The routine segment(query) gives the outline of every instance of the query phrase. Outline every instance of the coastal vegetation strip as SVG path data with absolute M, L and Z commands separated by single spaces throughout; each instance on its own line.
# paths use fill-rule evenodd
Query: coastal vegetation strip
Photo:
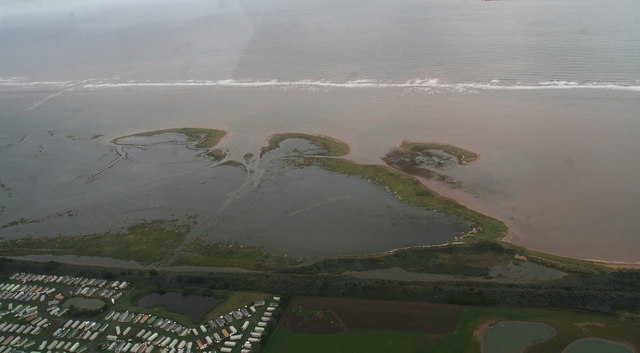
M 466 244 L 454 244 L 437 247 L 423 247 L 409 248 L 382 254 L 363 256 L 349 256 L 326 259 L 312 264 L 293 268 L 286 271 L 293 273 L 325 273 L 340 274 L 355 271 L 365 271 L 398 267 L 410 272 L 449 275 L 461 277 L 488 277 L 492 266 L 507 263 L 516 263 L 521 262 L 514 257 L 518 252 L 514 250 L 504 248 L 499 243 L 488 241 Z
M 420 142 L 408 141 L 404 140 L 399 146 L 400 149 L 416 152 L 441 151 L 457 158 L 458 164 L 468 164 L 476 161 L 479 157 L 476 153 L 459 147 L 445 144 L 428 142 Z
M 166 129 L 142 132 L 120 137 L 111 140 L 111 143 L 120 144 L 119 141 L 128 137 L 147 136 L 152 136 L 169 133 L 176 133 L 186 135 L 189 141 L 195 143 L 193 147 L 200 149 L 207 149 L 215 147 L 220 141 L 229 134 L 223 130 L 204 128 L 169 128 L 171 129 Z
M 545 254 L 498 241 L 484 240 L 483 241 L 427 247 L 413 247 L 377 254 L 328 258 L 314 263 L 284 270 L 284 272 L 305 274 L 322 273 L 342 274 L 346 273 L 394 268 L 401 268 L 406 271 L 427 274 L 449 275 L 461 278 L 481 277 L 485 279 L 492 279 L 491 270 L 495 266 L 511 264 L 520 265 L 526 262 L 531 262 L 569 274 L 579 276 L 609 272 L 611 270 L 604 266 L 586 261 Z
M 503 243 L 500 244 L 506 248 L 513 249 L 517 251 L 529 261 L 537 263 L 547 267 L 556 269 L 564 272 L 584 275 L 610 272 L 614 270 L 601 263 L 584 260 L 576 259 L 555 255 L 520 247 L 510 243 Z
M 350 150 L 349 146 L 344 142 L 332 137 L 318 134 L 300 133 L 277 133 L 268 137 L 268 145 L 261 149 L 261 156 L 267 152 L 279 148 L 282 141 L 289 139 L 304 139 L 315 145 L 324 149 L 325 151 L 318 155 L 329 156 L 343 156 L 348 154 Z
M 302 260 L 282 255 L 277 255 L 268 253 L 262 248 L 247 246 L 237 242 L 217 243 L 198 238 L 194 238 L 185 245 L 172 265 L 183 266 L 224 267 L 238 267 L 253 270 L 272 270 L 285 268 L 299 264 Z
M 238 267 L 253 270 L 275 270 L 299 264 L 302 260 L 282 255 L 269 254 L 261 248 L 248 246 L 238 243 L 218 243 L 198 238 L 189 241 L 180 252 L 175 252 L 184 241 L 190 230 L 188 225 L 180 224 L 174 220 L 150 220 L 133 225 L 119 232 L 112 232 L 74 236 L 26 238 L 0 242 L 0 256 L 54 255 L 95 256 L 134 261 L 143 265 L 159 264 L 178 255 L 166 265 L 175 266 Z
M 112 232 L 75 236 L 46 237 L 36 238 L 25 238 L 0 242 L 0 256 L 19 256 L 35 254 L 68 255 L 106 257 L 124 260 L 130 260 L 146 265 L 154 263 L 171 256 L 175 250 L 184 240 L 186 229 L 175 221 L 153 220 L 133 225 L 119 232 Z

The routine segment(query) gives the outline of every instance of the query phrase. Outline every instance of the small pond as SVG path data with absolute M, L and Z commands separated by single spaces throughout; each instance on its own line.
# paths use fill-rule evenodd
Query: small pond
M 485 330 L 482 339 L 482 353 L 518 353 L 523 352 L 526 347 L 532 344 L 543 342 L 551 338 L 556 334 L 556 330 L 551 326 L 546 324 L 533 322 L 523 322 L 501 321 L 491 326 Z
M 577 340 L 572 343 L 563 350 L 562 353 L 635 353 L 635 351 L 630 347 L 618 342 L 592 337 L 593 338 L 588 338 Z
M 189 318 L 195 323 L 201 322 L 206 314 L 217 305 L 225 300 L 207 296 L 193 295 L 183 295 L 179 293 L 169 292 L 164 294 L 154 293 L 146 295 L 138 299 L 136 305 L 145 308 L 149 308 L 157 306 L 164 306 L 169 310 L 183 315 Z

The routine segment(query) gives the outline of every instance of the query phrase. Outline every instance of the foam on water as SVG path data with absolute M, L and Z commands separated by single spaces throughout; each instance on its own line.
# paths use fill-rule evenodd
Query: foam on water
M 609 90 L 633 92 L 640 92 L 640 85 L 628 85 L 619 83 L 597 82 L 555 81 L 557 80 L 542 81 L 535 84 L 500 84 L 502 80 L 492 80 L 488 83 L 476 82 L 446 83 L 436 78 L 424 79 L 414 79 L 403 82 L 383 81 L 364 79 L 340 82 L 325 80 L 302 80 L 296 81 L 264 80 L 236 80 L 232 79 L 216 80 L 187 80 L 156 82 L 152 81 L 111 81 L 103 79 L 99 80 L 65 81 L 54 82 L 50 81 L 37 82 L 27 81 L 20 78 L 12 77 L 10 78 L 0 78 L 0 86 L 9 86 L 27 88 L 32 86 L 45 87 L 72 87 L 84 89 L 101 89 L 135 87 L 208 87 L 251 88 L 362 88 L 367 89 L 396 88 L 432 90 L 443 90 L 457 92 L 470 92 L 482 90 L 572 90 L 576 89 L 589 90 Z

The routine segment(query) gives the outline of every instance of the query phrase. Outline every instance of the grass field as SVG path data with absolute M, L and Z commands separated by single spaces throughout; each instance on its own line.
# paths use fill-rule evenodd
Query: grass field
M 137 136 L 152 136 L 167 133 L 177 133 L 186 135 L 191 142 L 196 142 L 195 147 L 203 149 L 211 148 L 215 146 L 227 135 L 226 131 L 214 129 L 202 128 L 172 128 L 170 129 L 157 130 L 138 133 L 120 137 L 111 140 L 111 142 L 117 144 L 120 139 Z
M 185 245 L 180 254 L 172 264 L 177 265 L 216 267 L 238 267 L 255 270 L 269 270 L 280 269 L 299 264 L 300 260 L 282 255 L 274 255 L 266 252 L 260 248 L 245 246 L 238 243 L 214 243 L 203 239 L 195 238 Z
M 264 351 L 268 353 L 319 352 L 372 353 L 381 352 L 410 353 L 417 352 L 450 353 L 480 353 L 480 342 L 476 331 L 485 323 L 507 320 L 512 321 L 527 321 L 547 323 L 557 329 L 557 335 L 547 341 L 532 346 L 526 353 L 559 353 L 572 342 L 578 339 L 588 337 L 599 337 L 625 343 L 640 348 L 640 327 L 636 321 L 626 322 L 617 316 L 592 313 L 561 310 L 485 307 L 459 307 L 461 313 L 457 318 L 457 325 L 453 332 L 442 334 L 427 331 L 415 332 L 393 329 L 392 325 L 387 329 L 375 329 L 355 327 L 332 334 L 301 332 L 287 325 L 286 316 L 281 320 Z M 313 306 L 306 312 L 313 312 Z M 331 310 L 329 306 L 323 310 Z M 433 317 L 436 322 L 440 319 Z
M 278 133 L 270 136 L 268 140 L 268 145 L 262 148 L 261 152 L 261 156 L 268 151 L 274 150 L 280 147 L 280 143 L 285 140 L 295 138 L 304 139 L 326 150 L 322 155 L 329 156 L 342 156 L 348 154 L 350 149 L 346 143 L 332 137 L 317 134 L 295 133 Z
M 302 352 L 309 353 L 391 353 L 430 353 L 434 342 L 432 335 L 412 332 L 365 329 L 355 329 L 342 333 L 330 335 L 318 335 L 301 333 L 289 331 L 279 325 L 266 346 L 262 353 L 298 353 Z

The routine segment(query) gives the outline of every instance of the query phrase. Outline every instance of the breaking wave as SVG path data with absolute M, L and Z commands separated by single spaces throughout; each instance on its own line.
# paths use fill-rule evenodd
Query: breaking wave
M 68 87 L 72 86 L 76 89 L 87 89 L 91 90 L 102 89 L 136 87 L 200 87 L 245 88 L 359 88 L 371 89 L 390 88 L 432 90 L 443 90 L 457 92 L 470 92 L 486 90 L 608 90 L 634 92 L 640 92 L 640 85 L 628 85 L 616 83 L 596 82 L 587 82 L 581 83 L 573 81 L 543 81 L 536 84 L 502 84 L 500 80 L 492 80 L 487 83 L 470 82 L 466 83 L 452 83 L 442 82 L 438 79 L 415 79 L 404 82 L 379 81 L 375 80 L 356 80 L 340 82 L 323 80 L 307 80 L 291 81 L 269 80 L 236 80 L 232 79 L 218 80 L 190 80 L 155 82 L 151 81 L 113 81 L 93 79 L 90 83 L 86 81 L 32 82 L 13 77 L 11 78 L 0 78 L 0 86 L 28 87 L 32 86 L 45 87 Z

